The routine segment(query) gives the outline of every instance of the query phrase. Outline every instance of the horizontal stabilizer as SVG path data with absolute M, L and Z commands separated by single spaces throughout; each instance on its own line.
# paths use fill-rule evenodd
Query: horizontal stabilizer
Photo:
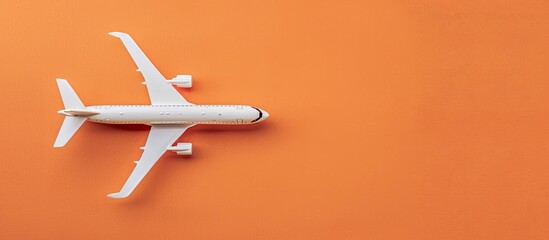
M 67 81 L 63 79 L 56 79 L 59 90 L 65 107 L 65 109 L 84 109 L 85 107 L 75 92 Z
M 64 120 L 62 125 L 55 142 L 53 147 L 63 147 L 70 139 L 80 127 L 86 120 L 88 118 L 82 117 L 66 116 Z
M 53 147 L 60 147 L 64 146 L 81 126 L 85 122 L 87 118 L 82 116 L 90 116 L 98 113 L 87 110 L 75 92 L 66 80 L 62 79 L 56 79 L 57 83 L 62 99 L 65 109 L 58 112 L 58 113 L 66 116 L 56 139 Z

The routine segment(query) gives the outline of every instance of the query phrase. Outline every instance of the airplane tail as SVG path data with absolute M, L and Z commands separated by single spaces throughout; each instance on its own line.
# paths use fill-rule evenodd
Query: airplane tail
M 87 118 L 82 116 L 74 115 L 73 112 L 87 112 L 84 105 L 74 91 L 67 81 L 63 79 L 57 79 L 57 83 L 64 105 L 65 109 L 58 112 L 59 113 L 65 115 L 65 118 L 62 125 L 55 142 L 53 147 L 63 147 L 70 139 L 80 127 L 86 120 Z

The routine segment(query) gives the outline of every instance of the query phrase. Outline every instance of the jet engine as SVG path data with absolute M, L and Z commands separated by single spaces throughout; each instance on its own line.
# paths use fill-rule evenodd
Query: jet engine
M 166 80 L 173 85 L 176 85 L 177 87 L 186 88 L 191 88 L 192 86 L 192 76 L 190 75 L 177 75 L 176 77 L 170 80 Z
M 173 151 L 177 153 L 177 155 L 192 155 L 192 143 L 177 143 L 177 145 L 168 147 L 167 150 Z

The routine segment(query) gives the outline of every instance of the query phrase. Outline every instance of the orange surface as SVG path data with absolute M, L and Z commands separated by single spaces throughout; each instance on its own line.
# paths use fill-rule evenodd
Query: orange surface
M 0 239 L 423 239 L 546 239 L 549 234 L 549 3 L 542 1 L 154 1 L 89 1 L 0 1 L 0 72 L 2 79 L 0 102 L 3 115 L 0 169 Z M 254 126 L 239 127 L 201 126 L 188 131 L 180 140 L 194 142 L 194 156 L 185 159 L 167 152 L 130 198 L 122 200 L 107 199 L 106 194 L 118 191 L 132 170 L 147 136 L 147 127 L 122 127 L 86 123 L 64 149 L 51 148 L 63 118 L 55 112 L 63 108 L 54 78 L 67 78 L 85 104 L 140 104 L 149 102 L 141 77 L 121 42 L 106 34 L 111 31 L 129 32 L 167 78 L 180 74 L 193 74 L 196 86 L 182 92 L 191 102 L 217 104 L 252 104 L 268 110 L 272 117 Z

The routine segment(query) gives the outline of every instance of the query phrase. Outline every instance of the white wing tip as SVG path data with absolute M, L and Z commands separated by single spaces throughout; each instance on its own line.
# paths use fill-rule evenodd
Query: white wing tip
M 113 198 L 124 198 L 128 196 L 128 195 L 123 194 L 119 192 L 117 193 L 112 193 L 107 195 L 108 197 Z
M 67 80 L 60 78 L 56 78 L 56 81 L 59 81 L 57 82 L 62 81 L 67 81 Z
M 112 32 L 108 33 L 109 35 L 117 37 L 127 36 L 128 35 L 127 33 L 119 32 Z

